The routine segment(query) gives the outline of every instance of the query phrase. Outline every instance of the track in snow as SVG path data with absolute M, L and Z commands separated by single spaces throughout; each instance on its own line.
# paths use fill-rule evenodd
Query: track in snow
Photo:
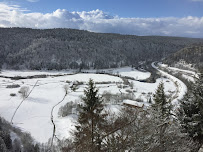
M 65 94 L 62 100 L 52 107 L 51 114 L 51 121 L 53 125 L 53 132 L 51 142 L 51 147 L 52 149 L 54 137 L 57 135 L 55 135 L 56 127 L 56 126 L 54 122 L 53 113 L 55 107 L 59 105 L 59 104 L 63 102 L 67 95 L 67 92 L 65 92 Z
M 13 124 L 13 118 L 14 120 L 15 115 L 22 104 L 29 96 L 32 92 L 33 90 L 36 86 L 39 80 L 37 80 L 33 87 L 27 96 L 23 99 L 14 112 L 12 117 L 11 120 L 11 124 Z

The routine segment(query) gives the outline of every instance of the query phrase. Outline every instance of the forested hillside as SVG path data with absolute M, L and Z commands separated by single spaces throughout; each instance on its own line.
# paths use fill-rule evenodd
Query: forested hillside
M 159 60 L 164 57 L 177 51 L 186 46 L 203 41 L 202 39 L 183 38 L 173 37 L 147 36 L 136 36 L 113 34 L 103 34 L 71 29 L 48 29 L 44 30 L 21 28 L 0 28 L 0 63 L 4 68 L 17 69 L 57 69 L 57 70 L 70 68 L 74 69 L 79 68 L 105 68 L 122 66 L 127 65 L 138 65 L 137 63 L 141 61 L 146 61 Z
M 199 44 L 193 45 L 189 47 L 186 47 L 175 53 L 171 55 L 167 58 L 165 62 L 171 65 L 175 64 L 176 63 L 180 60 L 183 60 L 187 62 L 185 63 L 193 64 L 195 67 L 196 68 L 200 70 L 203 70 L 203 43 Z

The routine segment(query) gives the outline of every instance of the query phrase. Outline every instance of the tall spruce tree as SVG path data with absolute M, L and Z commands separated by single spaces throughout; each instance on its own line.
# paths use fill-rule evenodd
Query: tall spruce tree
M 76 127 L 76 132 L 74 133 L 75 137 L 75 143 L 74 141 L 75 147 L 77 152 L 89 152 L 102 151 L 102 135 L 104 134 L 105 124 L 105 120 L 106 114 L 102 112 L 104 107 L 102 103 L 103 102 L 101 98 L 99 97 L 98 93 L 98 89 L 96 88 L 94 83 L 92 79 L 89 80 L 88 86 L 84 92 L 85 96 L 82 98 L 83 102 L 82 106 L 81 107 L 81 112 L 79 113 L 78 124 Z
M 158 87 L 154 95 L 153 99 L 155 103 L 152 106 L 152 110 L 153 118 L 155 122 L 157 125 L 156 133 L 158 137 L 157 139 L 158 147 L 159 151 L 166 151 L 166 139 L 167 137 L 165 135 L 167 131 L 167 129 L 170 123 L 169 123 L 171 120 L 171 108 L 172 108 L 171 104 L 171 100 L 166 97 L 164 90 L 164 84 L 165 83 L 161 82 Z
M 193 86 L 192 90 L 188 92 L 184 98 L 181 102 L 181 106 L 179 116 L 180 121 L 182 126 L 189 135 L 190 136 L 201 145 L 203 144 L 203 74 L 200 74 L 198 79 Z
M 155 103 L 153 105 L 154 110 L 156 110 L 162 119 L 163 118 L 168 118 L 170 117 L 171 105 L 171 100 L 166 97 L 164 90 L 164 84 L 165 83 L 161 82 L 158 87 L 153 97 L 153 99 Z

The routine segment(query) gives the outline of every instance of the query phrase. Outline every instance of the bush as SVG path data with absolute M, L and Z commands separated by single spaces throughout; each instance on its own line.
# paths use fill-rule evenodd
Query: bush
M 123 89 L 128 88 L 130 86 L 126 85 L 123 85 Z
M 71 81 L 67 80 L 66 83 L 71 83 Z
M 80 88 L 77 86 L 85 84 L 83 82 L 75 81 L 74 81 L 71 87 L 70 87 L 73 92 L 74 90 L 74 92 L 78 89 Z
M 75 82 L 74 83 L 74 84 L 81 85 L 83 85 L 85 83 L 81 81 L 77 81 Z
M 131 81 L 129 85 L 132 90 L 134 87 L 134 83 L 132 82 Z
M 133 91 L 129 89 L 127 89 L 126 92 L 128 93 L 132 93 Z
M 103 98 L 105 103 L 109 103 L 116 104 L 124 102 L 122 101 L 127 99 L 131 100 L 135 100 L 135 98 L 133 94 L 134 93 L 123 94 L 125 93 L 121 94 L 111 94 L 110 92 L 106 92 L 106 91 L 102 94 L 102 98 Z
M 122 87 L 123 89 L 123 85 L 120 84 L 116 86 L 121 89 Z
M 108 101 L 107 102 L 111 100 L 114 95 L 107 91 L 104 91 L 102 95 L 102 98 L 106 100 L 104 101 Z
M 135 93 L 137 92 L 137 89 L 132 91 Z
M 15 76 L 10 79 L 15 80 L 19 80 L 23 78 L 20 76 Z
M 70 87 L 73 92 L 74 92 L 78 89 L 78 85 L 76 84 L 74 84 Z
M 21 86 L 17 84 L 13 84 L 11 85 L 7 85 L 6 88 L 19 88 Z
M 106 81 L 107 82 L 103 81 L 101 82 L 95 82 L 95 84 L 111 84 L 116 82 Z
M 71 102 L 69 102 L 65 105 L 61 107 L 60 108 L 58 114 L 59 116 L 64 117 L 68 116 L 68 115 L 76 113 L 80 110 L 80 106 L 76 103 L 75 104 L 72 100 Z
M 11 94 L 9 95 L 13 97 L 17 95 L 15 93 L 11 93 Z
M 141 98 L 136 98 L 135 101 L 139 102 L 143 102 L 145 101 Z
M 124 86 L 125 85 L 130 85 L 130 81 L 129 83 L 128 79 L 124 78 L 122 78 Z

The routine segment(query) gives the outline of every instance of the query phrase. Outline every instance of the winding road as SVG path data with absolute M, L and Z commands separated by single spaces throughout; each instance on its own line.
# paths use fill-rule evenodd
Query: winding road
M 187 87 L 182 81 L 175 77 L 171 75 L 166 72 L 159 69 L 158 66 L 155 65 L 160 63 L 156 62 L 152 62 L 151 66 L 155 69 L 159 71 L 162 75 L 167 77 L 169 79 L 175 83 L 176 86 L 177 84 L 177 90 L 176 94 L 173 98 L 172 103 L 173 105 L 178 106 L 179 104 L 179 100 L 183 99 L 184 96 L 187 92 Z

